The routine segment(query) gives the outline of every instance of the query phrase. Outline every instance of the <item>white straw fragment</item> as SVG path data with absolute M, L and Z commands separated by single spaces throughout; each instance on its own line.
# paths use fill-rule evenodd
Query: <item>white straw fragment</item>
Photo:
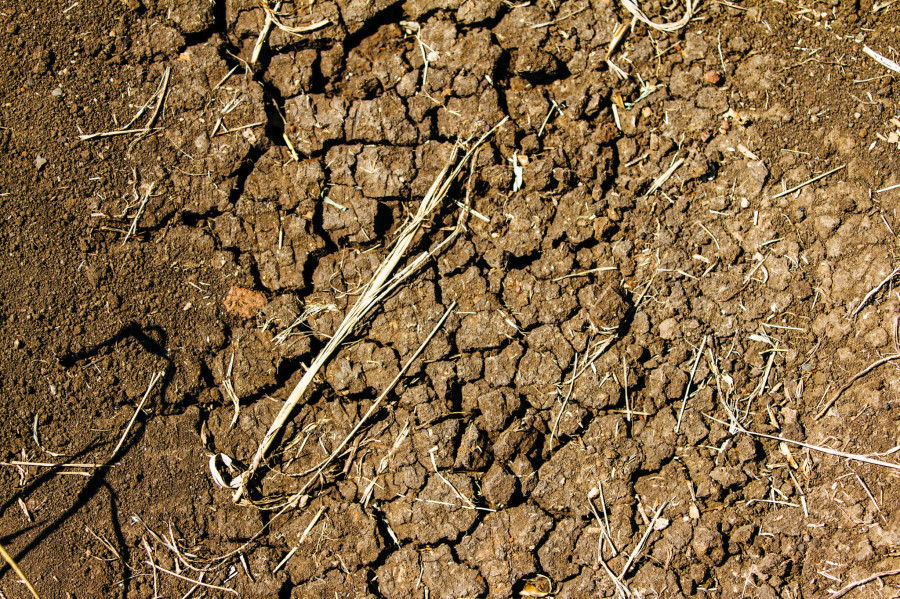
M 500 127 L 507 121 L 506 117 L 477 140 L 458 163 L 451 169 L 458 152 L 458 146 L 454 148 L 450 159 L 420 203 L 417 211 L 400 231 L 391 251 L 376 270 L 374 275 L 329 341 L 312 362 L 279 411 L 260 443 L 242 480 L 242 486 L 234 495 L 234 501 L 240 501 L 265 456 L 282 428 L 292 415 L 297 406 L 319 372 L 337 349 L 365 317 L 404 280 L 421 267 L 435 252 L 423 253 L 398 272 L 394 271 L 426 220 L 447 195 L 451 185 L 467 163 L 473 159 L 480 146 Z M 435 251 L 440 250 L 446 242 L 453 239 L 461 230 L 461 221 L 452 235 L 439 244 Z
M 678 158 L 669 168 L 669 169 L 662 174 L 654 181 L 649 190 L 645 193 L 645 197 L 649 196 L 661 188 L 661 187 L 675 172 L 684 162 L 684 158 Z
M 883 66 L 900 74 L 900 64 L 886 57 L 866 46 L 864 46 L 862 51 Z
M 823 173 L 787 190 L 781 192 L 772 197 L 776 199 L 790 194 L 803 188 L 824 178 L 841 170 L 847 166 L 843 165 Z
M 705 335 L 702 340 L 701 345 L 693 365 L 688 383 L 686 387 L 684 397 L 679 412 L 674 431 L 677 435 L 680 431 L 680 425 L 682 421 L 683 415 L 696 371 L 706 343 L 707 338 Z
M 646 15 L 633 0 L 621 0 L 624 7 L 635 17 L 649 27 L 656 30 L 664 32 L 674 32 L 686 26 L 693 16 L 694 10 L 694 4 L 693 0 L 687 0 L 686 5 L 685 13 L 679 21 L 664 23 L 656 23 L 650 20 Z
M 150 395 L 156 383 L 161 379 L 164 374 L 163 372 L 156 372 L 152 377 L 150 382 L 133 415 L 126 427 L 118 443 L 110 455 L 109 461 L 112 461 L 117 455 L 124 443 L 128 435 L 143 407 L 146 401 Z

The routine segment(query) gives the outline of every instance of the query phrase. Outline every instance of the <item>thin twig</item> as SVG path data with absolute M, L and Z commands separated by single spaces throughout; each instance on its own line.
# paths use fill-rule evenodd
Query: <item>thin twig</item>
M 470 509 L 475 509 L 475 504 L 459 491 L 456 486 L 440 473 L 439 469 L 438 469 L 434 455 L 437 451 L 438 447 L 434 445 L 429 452 L 430 460 L 434 469 L 434 473 L 452 490 L 459 500 L 465 504 L 463 507 Z
M 433 253 L 424 253 L 390 279 L 391 275 L 422 226 L 425 220 L 446 196 L 452 183 L 468 161 L 472 159 L 478 148 L 501 126 L 506 122 L 508 116 L 482 136 L 451 171 L 451 165 L 457 154 L 455 147 L 451 159 L 441 172 L 421 202 L 415 215 L 401 230 L 391 252 L 381 264 L 357 301 L 349 311 L 328 343 L 318 354 L 291 393 L 265 434 L 242 480 L 241 488 L 235 493 L 234 500 L 239 501 L 278 434 L 293 413 L 298 404 L 320 370 L 346 338 L 386 295 L 392 292 L 402 281 L 425 263 Z M 462 229 L 459 224 L 455 233 Z
M 126 129 L 83 135 L 79 136 L 80 141 L 86 141 L 94 139 L 121 135 L 143 133 L 148 130 L 144 128 L 139 128 L 137 129 Z
M 153 598 L 158 599 L 158 578 L 155 563 L 153 559 L 152 551 L 146 537 L 142 537 L 142 544 L 148 556 L 148 560 L 147 562 L 151 567 L 153 579 Z
M 551 433 L 549 444 L 550 449 L 553 450 L 553 442 L 563 414 L 572 395 L 577 377 L 572 376 L 569 389 L 563 401 L 562 405 L 554 423 Z M 578 371 L 578 355 L 576 352 L 573 367 L 573 374 Z
M 674 432 L 678 434 L 680 430 L 680 426 L 688 397 L 689 395 L 695 374 L 706 343 L 707 338 L 705 335 L 702 340 L 701 345 L 693 365 L 688 383 L 685 390 L 682 404 L 680 408 Z
M 218 90 L 231 76 L 239 67 L 239 65 L 235 65 L 214 87 L 213 90 L 214 91 Z
M 644 533 L 632 552 L 629 556 L 627 561 L 618 577 L 620 581 L 624 578 L 633 563 L 642 550 L 647 540 L 654 529 L 656 523 L 664 508 L 668 505 L 669 501 L 667 500 L 658 508 L 652 519 L 648 524 Z
M 212 135 L 214 137 L 222 136 L 236 132 L 261 126 L 265 125 L 266 123 L 261 121 L 238 126 L 233 128 L 228 128 L 221 124 L 221 131 Z
M 778 347 L 777 342 L 771 352 L 767 364 L 760 382 L 748 398 L 744 416 L 745 420 L 749 416 L 753 400 L 764 393 L 774 362 L 774 360 L 777 354 Z
M 386 470 L 390 463 L 391 458 L 408 437 L 410 428 L 408 419 L 401 429 L 392 446 L 384 457 L 380 461 L 361 498 L 360 504 L 365 508 L 370 500 L 377 482 L 378 477 Z
M 103 467 L 103 464 L 90 463 L 69 463 L 65 462 L 61 463 L 43 462 L 21 461 L 14 460 L 9 462 L 0 462 L 0 466 L 23 467 L 35 467 L 58 468 L 99 468 Z
M 531 25 L 531 29 L 536 29 L 555 24 L 578 14 L 586 10 L 591 5 L 585 4 L 580 8 L 565 14 L 553 20 L 537 24 Z
M 900 267 L 893 270 L 890 274 L 868 293 L 860 302 L 851 314 L 853 316 L 857 315 L 867 303 L 881 288 L 895 277 L 900 271 Z
M 839 171 L 845 168 L 847 165 L 842 165 L 819 175 L 789 189 L 781 192 L 772 197 L 776 199 L 788 195 Z
M 207 583 L 202 582 L 182 575 L 164 568 L 163 567 L 152 562 L 147 562 L 155 571 L 158 570 L 173 577 L 192 584 L 201 586 L 209 589 L 227 592 L 237 596 L 241 596 L 238 592 L 232 589 Z
M 152 127 L 164 103 L 166 97 L 170 75 L 170 67 L 166 67 L 162 79 L 156 105 L 153 112 L 144 127 L 144 133 L 148 133 Z
M 584 276 L 598 272 L 613 271 L 617 270 L 617 266 L 605 266 L 569 274 L 563 275 L 559 277 L 552 279 L 552 282 L 557 282 L 565 279 Z
M 830 599 L 838 599 L 846 594 L 853 589 L 864 585 L 881 578 L 900 574 L 900 569 L 894 569 L 896 570 L 891 570 L 879 572 L 860 580 L 855 581 L 847 585 L 834 594 L 830 596 Z
M 136 232 L 138 223 L 141 216 L 150 197 L 156 186 L 156 181 L 155 183 L 150 184 L 139 205 L 136 213 L 132 220 L 131 224 L 121 245 L 125 245 L 130 237 Z
M 158 381 L 163 376 L 164 372 L 156 372 L 152 377 L 150 382 L 133 415 L 122 434 L 122 435 L 118 443 L 110 455 L 109 461 L 112 461 L 117 455 L 124 443 L 133 425 L 141 411 L 146 401 L 155 385 Z
M 118 130 L 94 133 L 79 136 L 80 141 L 84 141 L 121 135 L 135 134 L 144 135 L 152 131 L 152 126 L 158 115 L 166 95 L 170 76 L 170 67 L 166 67 L 159 84 L 154 92 L 148 99 L 139 109 L 129 122 Z M 133 128 L 131 127 L 143 114 L 155 98 L 156 104 L 153 112 L 143 128 Z
M 684 158 L 679 158 L 673 162 L 671 166 L 654 181 L 648 191 L 643 195 L 646 197 L 651 195 L 662 187 L 675 172 L 684 162 Z M 631 0 L 623 0 L 623 2 L 627 2 Z
M 834 404 L 839 397 L 856 381 L 863 376 L 879 366 L 900 358 L 900 354 L 893 354 L 876 361 L 852 377 L 844 386 L 840 388 L 824 406 L 820 410 L 815 417 L 817 421 L 822 418 Z
M 888 462 L 872 458 L 866 455 L 854 454 L 832 449 L 824 446 L 819 446 L 795 440 L 780 436 L 765 434 L 747 429 L 738 422 L 735 416 L 723 401 L 723 406 L 731 421 L 730 427 L 734 431 L 754 436 L 797 446 L 834 456 L 872 465 L 885 467 L 896 470 L 900 470 L 900 464 Z M 708 418 L 722 424 L 728 425 L 729 424 L 707 415 Z
M 318 478 L 321 473 L 341 452 L 347 444 L 357 433 L 368 419 L 380 406 L 383 401 L 425 349 L 429 342 L 433 339 L 449 316 L 456 307 L 457 303 L 453 301 L 426 338 L 394 378 L 382 392 L 376 400 L 348 434 L 335 448 L 328 457 L 319 464 L 307 482 L 298 493 L 302 495 Z

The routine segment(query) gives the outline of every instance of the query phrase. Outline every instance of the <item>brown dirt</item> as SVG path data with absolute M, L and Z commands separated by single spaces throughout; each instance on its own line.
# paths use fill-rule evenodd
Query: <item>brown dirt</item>
M 285 4 L 289 23 L 331 22 L 301 36 L 274 29 L 256 66 L 247 65 L 265 16 L 255 0 L 124 0 L 120 3 L 38 2 L 0 2 L 0 38 L 7 66 L 0 80 L 0 147 L 7 162 L 0 176 L 0 311 L 0 458 L 10 461 L 98 463 L 103 467 L 1 467 L 0 540 L 44 597 L 182 597 L 193 585 L 156 567 L 253 597 L 605 597 L 617 592 L 600 559 L 619 574 L 661 505 L 666 506 L 623 581 L 637 597 L 826 597 L 849 582 L 899 566 L 900 484 L 895 471 L 729 432 L 722 401 L 736 401 L 749 429 L 864 455 L 898 447 L 900 373 L 889 363 L 862 377 L 817 421 L 821 405 L 858 371 L 894 349 L 900 298 L 888 284 L 854 317 L 849 312 L 896 267 L 899 189 L 876 191 L 900 183 L 900 77 L 863 54 L 866 45 L 897 61 L 900 3 L 705 2 L 690 25 L 673 35 L 634 26 L 611 59 L 629 75 L 620 79 L 604 60 L 612 33 L 631 16 L 616 2 L 563 0 L 516 5 L 488 0 L 341 0 Z M 388 299 L 333 357 L 285 430 L 250 498 L 282 503 L 357 422 L 454 300 L 458 307 L 369 424 L 294 509 L 239 505 L 210 476 L 209 457 L 220 452 L 246 465 L 288 393 L 341 320 L 446 161 L 455 139 L 483 133 L 506 115 L 511 119 L 480 152 L 472 181 L 461 181 L 413 247 L 425 250 L 455 224 L 468 185 L 474 210 L 466 233 Z M 119 129 L 152 96 L 168 68 L 168 91 L 151 133 L 80 141 L 79 134 Z M 163 372 L 114 460 L 109 458 L 155 372 Z M 855 590 L 856 596 L 899 597 L 896 576 Z M 6 598 L 27 596 L 12 570 L 1 567 L 0 590 Z M 785 197 L 776 193 L 844 164 L 846 168 Z M 654 0 L 643 6 L 650 16 L 681 13 Z M 684 162 L 656 192 L 650 185 L 679 158 Z M 690 372 L 703 337 L 715 360 L 705 351 L 688 390 Z M 518 191 L 512 160 L 522 167 Z

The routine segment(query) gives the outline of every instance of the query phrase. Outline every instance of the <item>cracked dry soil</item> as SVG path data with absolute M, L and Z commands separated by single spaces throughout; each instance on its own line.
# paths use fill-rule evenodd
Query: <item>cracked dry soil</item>
M 894 470 L 732 431 L 723 404 L 729 404 L 753 431 L 857 454 L 883 454 L 898 446 L 900 375 L 891 361 L 860 378 L 817 419 L 824 404 L 861 369 L 892 352 L 899 300 L 891 281 L 851 314 L 896 265 L 900 167 L 900 76 L 863 54 L 865 45 L 896 61 L 900 4 L 831 0 L 708 2 L 675 34 L 632 25 L 606 62 L 610 39 L 631 14 L 611 0 L 540 0 L 518 4 L 487 0 L 329 0 L 282 3 L 285 23 L 329 23 L 299 36 L 273 27 L 256 64 L 248 64 L 267 14 L 252 0 L 5 1 L 0 2 L 0 42 L 7 65 L 0 79 L 0 218 L 0 455 L 0 539 L 43 597 L 174 597 L 203 595 L 258 597 L 612 597 L 827 597 L 849 583 L 899 566 L 900 483 Z M 416 253 L 431 246 L 455 223 L 468 189 L 472 207 L 466 233 L 387 299 L 329 361 L 279 440 L 253 497 L 275 500 L 275 507 L 237 505 L 210 477 L 209 456 L 220 452 L 246 464 L 282 403 L 386 255 L 392 240 L 444 166 L 455 141 L 482 134 L 507 116 L 511 119 L 495 133 L 412 246 Z M 278 510 L 307 474 L 345 436 L 418 347 L 453 300 L 459 305 L 373 418 L 295 509 Z M 79 135 L 122 129 L 165 81 L 165 93 L 151 131 L 80 141 Z M 851 591 L 857 597 L 899 597 L 900 580 L 888 576 Z M 156 372 L 162 372 L 114 460 L 108 459 Z M 3 597 L 27 596 L 15 572 L 0 567 Z M 651 1 L 643 7 L 654 19 L 679 18 L 684 7 Z M 842 169 L 791 194 L 778 193 L 842 165 Z M 13 463 L 99 464 L 103 467 L 17 465 Z

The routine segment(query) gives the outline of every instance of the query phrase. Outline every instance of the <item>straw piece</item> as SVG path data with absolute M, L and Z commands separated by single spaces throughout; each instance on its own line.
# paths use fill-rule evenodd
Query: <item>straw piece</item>
M 377 269 L 372 279 L 364 288 L 358 300 L 347 314 L 327 344 L 318 354 L 291 393 L 265 434 L 241 482 L 241 487 L 234 495 L 234 501 L 240 501 L 261 463 L 280 431 L 291 416 L 305 393 L 312 384 L 315 377 L 336 350 L 357 326 L 378 304 L 385 297 L 432 256 L 432 252 L 425 252 L 391 278 L 392 274 L 427 218 L 446 196 L 453 181 L 475 154 L 480 146 L 501 126 L 507 121 L 506 116 L 503 120 L 477 140 L 473 146 L 452 170 L 450 168 L 458 153 L 458 147 L 454 148 L 450 159 L 421 202 L 415 215 L 401 230 L 390 253 Z M 461 222 L 454 233 L 440 244 L 439 248 L 461 231 Z
M 847 585 L 834 594 L 830 596 L 830 599 L 838 599 L 846 594 L 853 589 L 864 585 L 881 578 L 900 574 L 900 569 L 894 569 L 896 570 L 891 570 L 879 572 L 860 580 L 855 581 Z
M 328 457 L 319 464 L 307 482 L 297 494 L 302 495 L 318 478 L 321 473 L 343 450 L 349 442 L 357 433 L 368 419 L 379 407 L 382 402 L 405 374 L 409 368 L 421 354 L 443 325 L 446 320 L 458 304 L 454 301 L 450 305 L 427 337 L 406 363 L 400 371 L 384 390 L 355 426 L 335 448 Z
M 122 434 L 121 438 L 111 454 L 110 455 L 109 461 L 112 461 L 117 455 L 124 443 L 138 415 L 141 411 L 145 403 L 156 383 L 163 376 L 164 372 L 158 372 L 153 375 L 146 391 L 135 410 L 133 415 Z
M 693 0 L 687 0 L 685 13 L 679 21 L 664 23 L 656 23 L 650 20 L 646 15 L 633 0 L 621 0 L 624 7 L 636 18 L 649 27 L 656 30 L 669 33 L 677 31 L 681 29 L 687 25 L 693 16 L 694 10 L 694 4 Z
M 862 51 L 883 66 L 900 74 L 900 64 L 886 57 L 866 46 L 864 46 Z
M 693 365 L 688 383 L 686 387 L 684 397 L 679 412 L 674 431 L 677 435 L 680 431 L 680 425 L 682 421 L 683 415 L 696 371 L 703 353 L 707 338 L 705 335 L 702 340 L 701 345 Z
M 847 165 L 842 165 L 810 179 L 809 180 L 773 196 L 773 199 L 777 199 L 784 196 L 788 195 L 805 187 L 820 180 L 845 168 Z

